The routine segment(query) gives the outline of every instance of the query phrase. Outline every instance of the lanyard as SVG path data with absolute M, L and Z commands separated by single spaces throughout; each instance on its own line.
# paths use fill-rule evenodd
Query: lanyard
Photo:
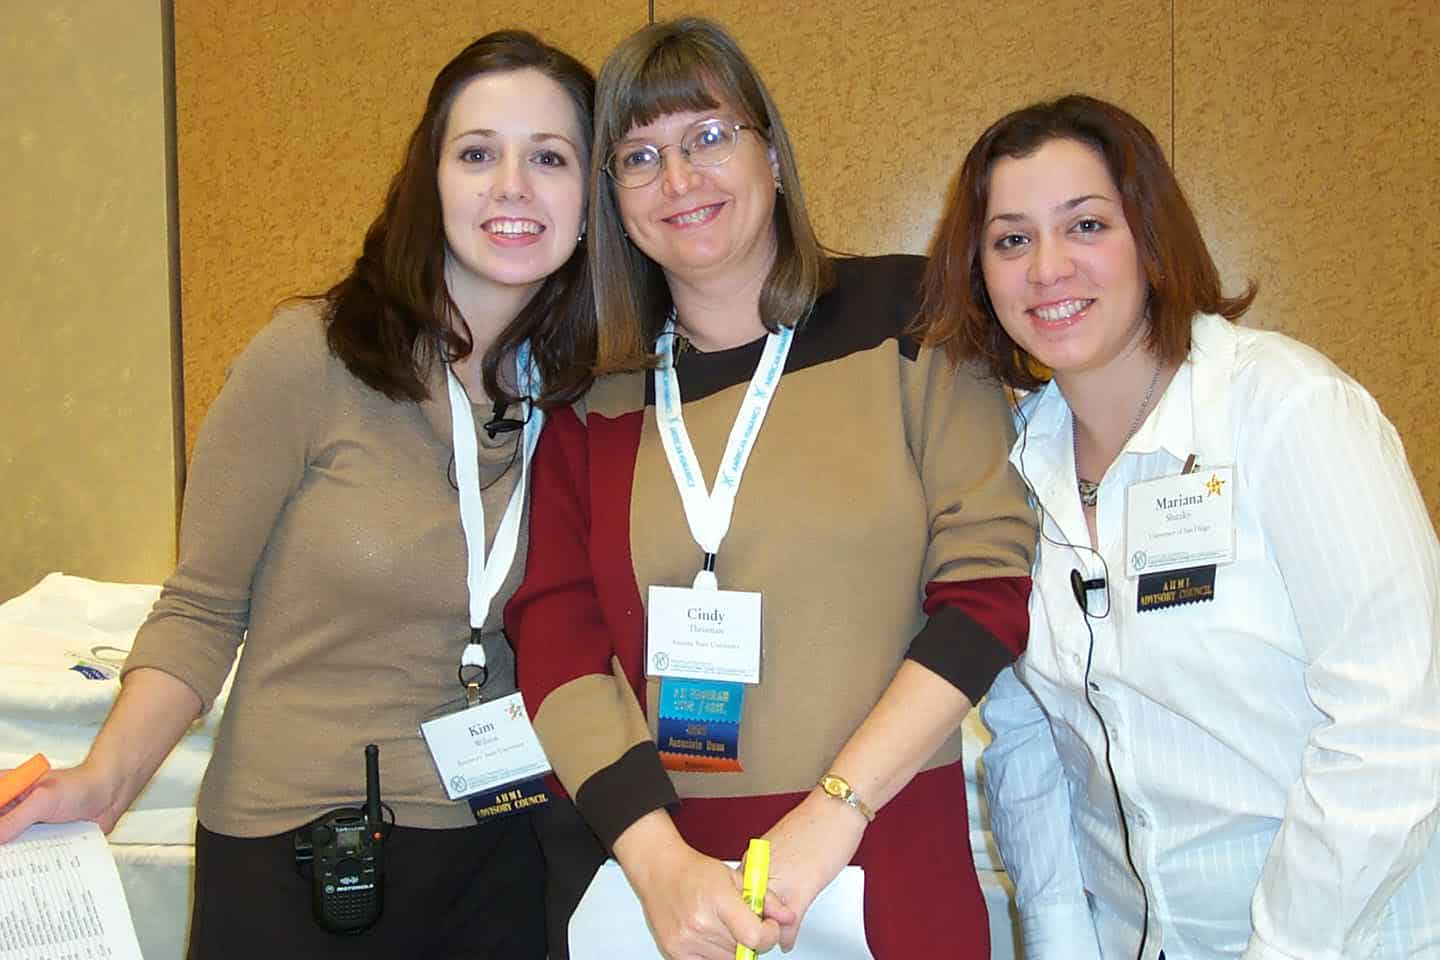
M 491 604 L 508 574 L 517 548 L 522 512 L 528 484 L 528 467 L 543 424 L 544 414 L 532 403 L 539 390 L 539 375 L 532 362 L 528 343 L 522 343 L 516 352 L 516 383 L 530 411 L 521 438 L 521 473 L 496 533 L 495 541 L 486 557 L 485 548 L 485 519 L 479 481 L 477 434 L 469 398 L 453 371 L 447 367 L 448 388 L 452 417 L 453 443 L 461 522 L 467 549 L 467 578 L 472 636 L 463 653 L 461 666 L 485 667 L 485 653 L 477 638 L 488 616 Z
M 740 481 L 784 368 L 794 335 L 793 328 L 782 326 L 779 332 L 770 334 L 734 423 L 711 491 L 707 492 L 682 413 L 673 353 L 674 315 L 666 323 L 657 347 L 662 362 L 655 372 L 657 425 L 670 468 L 678 488 L 692 537 L 705 553 L 704 568 L 697 573 L 693 585 L 697 589 L 717 589 L 717 582 L 713 570 L 715 557 L 729 528 Z

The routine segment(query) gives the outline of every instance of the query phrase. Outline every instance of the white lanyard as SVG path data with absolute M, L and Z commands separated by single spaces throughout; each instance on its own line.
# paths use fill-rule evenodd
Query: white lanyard
M 794 328 L 782 326 L 779 332 L 770 334 L 734 423 L 711 491 L 707 493 L 697 458 L 683 420 L 673 353 L 674 315 L 666 323 L 657 347 L 662 362 L 655 372 L 657 424 L 667 459 L 679 490 L 691 535 L 707 556 L 704 568 L 696 574 L 694 589 L 717 589 L 713 568 L 714 559 L 729 528 L 740 481 L 783 370 L 794 335 Z
M 487 557 L 485 549 L 485 519 L 479 481 L 477 434 L 469 398 L 453 371 L 447 367 L 449 396 L 452 416 L 453 446 L 461 522 L 466 544 L 470 623 L 473 631 L 481 629 L 486 621 L 492 601 L 508 575 L 518 545 L 521 517 L 528 484 L 528 467 L 543 424 L 544 414 L 532 403 L 540 388 L 538 372 L 533 367 L 528 343 L 522 343 L 516 352 L 517 385 L 529 413 L 520 441 L 521 473 L 496 533 L 495 541 Z M 466 643 L 461 665 L 485 667 L 485 654 L 480 642 Z

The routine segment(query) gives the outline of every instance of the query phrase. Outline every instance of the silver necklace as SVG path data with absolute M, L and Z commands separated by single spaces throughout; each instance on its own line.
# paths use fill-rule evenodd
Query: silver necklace
M 1072 445 L 1075 464 L 1077 489 L 1082 503 L 1085 507 L 1092 508 L 1097 505 L 1100 483 L 1083 478 L 1079 474 L 1079 458 L 1078 425 L 1072 410 Z M 1148 386 L 1138 410 L 1122 444 L 1122 448 L 1135 434 L 1141 425 L 1159 379 L 1163 364 L 1157 363 L 1156 369 Z

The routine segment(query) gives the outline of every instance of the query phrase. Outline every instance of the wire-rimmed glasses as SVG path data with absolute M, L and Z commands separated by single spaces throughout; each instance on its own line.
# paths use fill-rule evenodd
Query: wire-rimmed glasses
M 663 151 L 675 146 L 690 165 L 700 167 L 713 167 L 725 163 L 735 152 L 741 130 L 759 130 L 753 125 L 713 118 L 696 122 L 685 129 L 678 143 L 661 146 L 641 141 L 623 141 L 611 150 L 604 165 L 606 172 L 619 186 L 629 189 L 644 187 L 654 182 L 664 167 Z

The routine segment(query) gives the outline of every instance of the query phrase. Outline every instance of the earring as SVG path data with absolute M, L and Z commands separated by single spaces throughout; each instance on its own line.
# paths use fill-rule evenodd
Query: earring
M 577 244 L 584 242 L 585 236 L 583 231 L 578 234 L 577 239 Z
M 777 193 L 783 195 L 784 193 L 784 186 L 777 172 L 774 176 L 774 186 Z

